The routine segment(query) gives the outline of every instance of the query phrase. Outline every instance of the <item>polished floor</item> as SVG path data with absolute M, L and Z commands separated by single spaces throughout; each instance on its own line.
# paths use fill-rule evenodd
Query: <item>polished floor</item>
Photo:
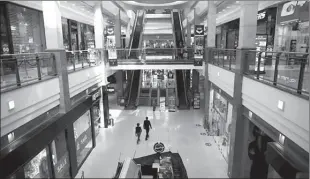
M 140 107 L 134 111 L 126 111 L 119 107 L 111 105 L 110 112 L 115 121 L 115 127 L 106 129 L 102 128 L 97 138 L 97 145 L 87 159 L 77 174 L 76 178 L 80 178 L 84 171 L 84 178 L 110 178 L 114 176 L 118 161 L 122 161 L 128 157 L 140 157 L 146 155 L 153 154 L 153 146 L 155 142 L 159 141 L 165 144 L 167 151 L 178 152 L 181 156 L 185 165 L 187 172 L 189 178 L 227 178 L 227 164 L 216 145 L 212 136 L 205 136 L 200 134 L 206 131 L 202 127 L 195 124 L 201 124 L 203 114 L 201 110 L 179 111 L 175 112 L 161 111 L 158 109 L 154 114 L 151 107 Z M 154 129 L 150 130 L 150 137 L 148 141 L 144 141 L 145 131 L 143 131 L 141 136 L 142 140 L 140 144 L 136 145 L 136 138 L 134 134 L 134 129 L 137 122 L 142 123 L 146 116 L 148 116 Z M 204 145 L 209 142 L 211 146 Z

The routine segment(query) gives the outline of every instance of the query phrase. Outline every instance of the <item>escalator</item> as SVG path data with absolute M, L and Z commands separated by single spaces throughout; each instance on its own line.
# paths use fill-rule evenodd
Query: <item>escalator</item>
M 143 30 L 144 13 L 145 12 L 141 11 L 138 12 L 137 13 L 137 17 L 136 21 L 132 38 L 132 42 L 131 42 L 129 58 L 133 59 L 137 59 L 139 54 L 138 55 L 138 50 L 140 42 L 141 34 Z
M 186 87 L 185 80 L 184 82 L 185 76 L 184 78 L 183 71 L 181 70 L 176 70 L 177 89 L 178 96 L 179 102 L 179 109 L 182 110 L 186 109 L 190 109 L 189 102 L 188 104 L 187 96 L 186 91 L 187 93 Z
M 182 48 L 181 44 L 184 44 L 184 41 L 182 33 L 182 27 L 181 20 L 179 14 L 179 12 L 173 12 L 173 19 L 174 29 L 175 37 L 176 47 L 178 48 Z
M 134 70 L 133 72 L 132 70 L 132 75 L 130 88 L 128 96 L 127 103 L 125 106 L 125 109 L 128 110 L 133 110 L 137 108 L 137 107 L 136 103 L 139 91 L 140 85 L 140 76 L 141 70 Z

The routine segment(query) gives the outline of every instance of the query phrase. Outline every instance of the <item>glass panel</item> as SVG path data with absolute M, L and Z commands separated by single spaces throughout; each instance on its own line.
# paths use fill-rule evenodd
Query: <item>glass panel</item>
M 12 37 L 14 49 L 14 53 L 32 53 L 39 52 L 43 51 L 43 45 L 41 37 L 41 32 L 44 29 L 40 29 L 40 21 L 42 14 L 35 10 L 26 8 L 12 4 L 9 4 L 8 7 L 9 17 L 11 28 Z
M 25 165 L 24 170 L 25 178 L 50 178 L 51 174 L 50 176 L 49 170 L 50 172 L 48 165 L 48 158 L 47 149 L 43 149 L 39 154 L 32 159 L 29 163 Z
M 78 119 L 74 122 L 74 131 L 76 147 L 77 160 L 78 166 L 82 163 L 83 160 L 90 151 L 92 147 L 92 141 L 91 128 L 91 124 L 90 111 L 88 111 L 85 113 Z
M 100 124 L 100 119 L 101 121 L 100 116 L 101 111 L 100 108 L 99 101 L 95 104 L 94 104 L 93 108 L 92 106 L 93 117 L 95 128 L 95 135 L 97 136 L 99 134 Z
M 0 54 L 9 54 L 10 50 L 9 49 L 9 35 L 7 31 L 7 19 L 5 17 L 5 5 L 0 5 L 0 35 Z
M 64 18 L 60 19 L 62 20 L 62 24 L 63 38 L 63 43 L 66 50 L 69 50 L 70 46 L 69 48 L 69 39 L 68 24 L 68 20 Z
M 70 166 L 69 158 L 66 141 L 65 132 L 61 132 L 53 141 L 51 144 L 51 150 L 53 162 L 55 173 L 55 177 L 58 178 L 70 178 L 70 174 L 69 170 Z

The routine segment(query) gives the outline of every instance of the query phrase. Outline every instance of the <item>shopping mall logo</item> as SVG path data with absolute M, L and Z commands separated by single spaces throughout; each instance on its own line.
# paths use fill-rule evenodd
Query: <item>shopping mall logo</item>
M 307 2 L 305 1 L 292 1 L 284 4 L 282 9 L 281 14 L 282 17 L 287 16 L 294 14 L 296 9 L 298 6 L 301 7 Z

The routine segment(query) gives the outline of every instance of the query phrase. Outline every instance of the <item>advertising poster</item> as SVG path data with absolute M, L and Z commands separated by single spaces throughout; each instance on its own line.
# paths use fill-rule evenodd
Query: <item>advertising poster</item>
M 195 25 L 195 29 L 194 29 L 195 34 L 194 39 L 195 44 L 194 45 L 194 66 L 202 66 L 203 57 L 204 43 L 204 25 Z
M 107 46 L 108 53 L 109 65 L 112 66 L 117 66 L 117 58 L 116 43 L 114 30 L 114 26 L 108 26 L 106 27 L 107 39 L 107 44 L 106 42 Z

